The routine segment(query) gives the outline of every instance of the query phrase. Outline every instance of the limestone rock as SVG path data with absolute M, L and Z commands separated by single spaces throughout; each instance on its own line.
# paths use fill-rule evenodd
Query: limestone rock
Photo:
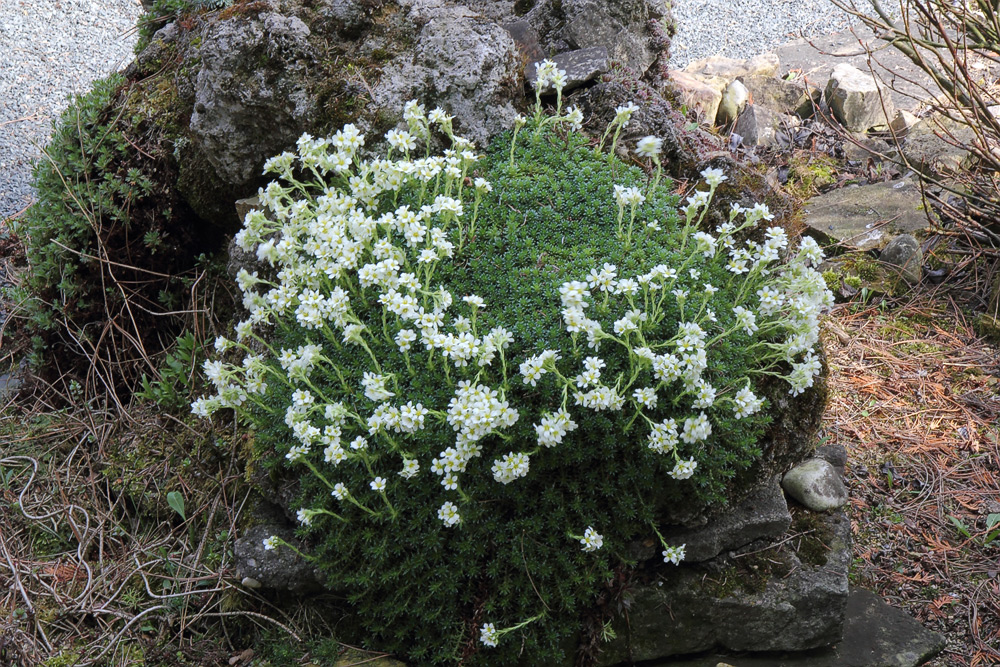
M 825 99 L 832 113 L 848 130 L 863 132 L 875 127 L 887 126 L 894 113 L 893 103 L 888 94 L 883 94 L 873 76 L 850 65 L 843 63 L 834 68 L 825 91 Z
M 566 72 L 567 81 L 563 90 L 564 94 L 586 83 L 594 80 L 607 71 L 610 63 L 607 49 L 603 46 L 585 48 L 556 55 L 551 58 L 558 68 Z M 537 61 L 526 66 L 525 77 L 529 85 L 533 88 L 535 82 Z
M 770 53 L 756 56 L 748 60 L 741 60 L 718 56 L 714 56 L 692 62 L 683 71 L 697 76 L 722 78 L 728 83 L 740 77 L 762 76 L 767 77 L 774 76 L 778 70 L 779 62 L 777 55 Z
M 842 479 L 833 466 L 825 460 L 818 458 L 811 458 L 793 467 L 782 479 L 782 486 L 789 495 L 808 509 L 819 512 L 838 509 L 848 501 L 847 491 Z
M 517 48 L 526 73 L 535 64 L 545 59 L 546 54 L 540 46 L 538 33 L 527 20 L 514 21 L 516 22 L 502 24 L 503 28 L 509 33 Z
M 724 90 L 722 96 L 716 119 L 716 124 L 720 126 L 726 126 L 734 122 L 745 107 L 749 99 L 749 92 L 745 85 L 739 80 L 734 80 Z
M 849 520 L 843 512 L 817 516 L 818 524 L 810 537 L 814 542 L 797 554 L 788 543 L 760 552 L 667 570 L 655 584 L 635 587 L 626 623 L 623 618 L 614 622 L 617 638 L 606 645 L 599 663 L 603 665 L 659 659 L 717 648 L 733 650 L 792 651 L 813 649 L 836 643 L 842 636 L 848 592 L 847 572 L 851 560 Z
M 740 115 L 732 131 L 741 136 L 743 144 L 749 147 L 779 145 L 782 141 L 783 136 L 787 143 L 789 131 L 800 124 L 798 117 L 773 112 L 769 109 L 753 104 L 746 107 Z
M 662 532 L 669 544 L 686 544 L 685 562 L 702 562 L 714 558 L 724 551 L 740 548 L 756 540 L 774 538 L 787 531 L 792 519 L 781 489 L 776 480 L 765 485 L 744 500 L 712 520 L 704 527 Z
M 321 586 L 318 573 L 314 567 L 287 547 L 278 547 L 272 550 L 266 550 L 263 545 L 263 540 L 273 535 L 298 548 L 300 544 L 294 536 L 294 530 L 287 525 L 266 523 L 251 527 L 235 542 L 234 549 L 236 574 L 239 579 L 252 579 L 263 588 L 276 591 L 302 593 L 320 590 Z
M 804 221 L 810 234 L 825 242 L 838 243 L 845 247 L 861 250 L 882 249 L 897 233 L 908 233 L 912 234 L 926 230 L 929 226 L 919 185 L 915 180 L 902 179 L 897 181 L 838 189 L 815 197 L 807 202 L 804 212 Z
M 790 80 L 769 76 L 762 76 L 757 75 L 744 77 L 743 81 L 752 96 L 754 105 L 764 107 L 778 113 L 794 114 L 804 119 L 814 116 L 814 108 L 820 104 L 822 97 L 822 91 L 814 86 L 808 86 L 796 80 Z
M 921 120 L 910 112 L 903 109 L 897 109 L 889 125 L 890 128 L 896 138 L 905 138 L 908 134 L 911 128 Z
M 678 100 L 689 108 L 697 110 L 700 118 L 707 123 L 713 123 L 717 116 L 722 97 L 722 91 L 727 83 L 721 79 L 710 80 L 682 71 L 675 70 L 670 72 L 669 79 L 677 94 Z
M 967 126 L 937 113 L 921 120 L 910 128 L 902 148 L 902 152 L 910 166 L 926 174 L 953 174 L 962 172 L 970 164 L 970 152 L 963 147 L 975 142 L 975 133 Z
M 883 250 L 879 258 L 881 262 L 896 267 L 902 278 L 911 284 L 918 283 L 922 276 L 922 264 L 923 254 L 919 241 L 910 234 L 901 234 L 890 241 Z

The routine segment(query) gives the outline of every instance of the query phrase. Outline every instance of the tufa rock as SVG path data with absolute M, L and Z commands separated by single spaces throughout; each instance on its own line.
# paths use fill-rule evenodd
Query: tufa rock
M 808 86 L 796 80 L 788 80 L 771 76 L 763 76 L 756 75 L 745 77 L 743 81 L 752 96 L 754 105 L 764 107 L 778 113 L 794 114 L 804 119 L 811 118 L 814 114 L 815 107 L 819 107 L 822 97 L 822 91 L 814 86 Z
M 609 69 L 609 58 L 607 48 L 599 46 L 559 54 L 551 58 L 558 68 L 566 72 L 567 81 L 563 90 L 564 94 L 584 84 L 594 80 Z M 537 67 L 537 61 L 526 66 L 525 75 L 528 84 L 534 89 Z
M 722 98 L 719 106 L 716 118 L 716 124 L 720 126 L 727 126 L 736 120 L 747 104 L 749 97 L 749 92 L 746 86 L 738 80 L 734 80 L 725 89 L 722 94 Z
M 600 665 L 661 659 L 717 648 L 739 651 L 802 651 L 836 644 L 842 636 L 848 592 L 847 573 L 851 560 L 849 520 L 843 512 L 816 516 L 816 527 L 797 553 L 789 542 L 738 556 L 720 558 L 706 563 L 665 569 L 657 583 L 634 587 L 627 620 L 618 617 L 613 624 L 617 637 L 606 645 L 600 659 Z
M 881 262 L 898 268 L 899 274 L 907 283 L 914 284 L 918 283 L 922 276 L 922 265 L 923 253 L 919 242 L 911 234 L 901 234 L 890 241 L 883 250 L 879 258 Z
M 256 525 L 246 530 L 242 536 L 235 541 L 234 549 L 236 576 L 241 580 L 252 580 L 256 587 L 279 591 L 298 593 L 316 592 L 322 588 L 317 570 L 308 562 L 286 546 L 270 550 L 264 549 L 263 540 L 274 535 L 300 549 L 301 545 L 294 535 L 294 530 L 286 524 L 264 524 Z
M 887 126 L 894 113 L 893 100 L 880 89 L 874 77 L 848 64 L 841 63 L 835 67 L 825 90 L 825 100 L 834 116 L 850 131 L 864 132 L 872 128 Z
M 811 458 L 793 467 L 782 479 L 782 488 L 794 499 L 810 510 L 822 512 L 838 509 L 848 501 L 847 491 L 842 479 L 835 468 L 826 460 L 819 458 Z
M 743 143 L 747 147 L 763 146 L 786 145 L 790 142 L 789 130 L 800 125 L 799 117 L 776 113 L 764 107 L 753 104 L 747 106 L 740 115 L 733 128 L 733 132 L 741 136 Z

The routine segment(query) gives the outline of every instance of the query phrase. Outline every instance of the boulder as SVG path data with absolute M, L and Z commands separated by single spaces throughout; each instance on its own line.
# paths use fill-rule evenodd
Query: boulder
M 509 33 L 517 48 L 521 61 L 524 65 L 525 75 L 528 79 L 528 67 L 533 69 L 533 65 L 545 59 L 547 55 L 540 46 L 538 33 L 526 19 L 514 22 L 501 24 L 503 28 Z
M 728 83 L 740 77 L 762 76 L 767 77 L 773 76 L 778 72 L 779 62 L 777 55 L 770 53 L 765 53 L 754 57 L 748 60 L 742 60 L 719 56 L 715 56 L 695 61 L 687 65 L 683 70 L 687 73 L 703 77 L 715 77 L 723 79 Z
M 764 651 L 802 651 L 832 645 L 842 638 L 848 592 L 847 572 L 851 561 L 850 522 L 843 512 L 815 516 L 815 523 L 802 541 L 793 540 L 700 564 L 666 568 L 653 583 L 634 587 L 627 620 L 621 617 L 612 622 L 617 638 L 608 643 L 600 657 L 600 665 L 660 659 L 717 648 Z
M 827 243 L 836 243 L 848 248 L 863 250 L 881 249 L 898 233 L 916 234 L 927 229 L 929 225 L 923 199 L 918 182 L 912 179 L 901 179 L 896 181 L 843 188 L 825 193 L 809 200 L 804 209 L 804 221 L 808 233 Z
M 918 283 L 922 276 L 922 264 L 923 254 L 919 241 L 910 234 L 902 234 L 892 239 L 882 251 L 879 258 L 881 262 L 895 268 L 899 274 L 907 283 L 914 284 Z
M 711 521 L 704 527 L 661 531 L 669 544 L 686 544 L 685 562 L 702 562 L 714 558 L 725 551 L 737 549 L 760 539 L 771 539 L 781 535 L 788 529 L 792 519 L 782 491 L 776 480 L 772 480 L 745 499 Z M 654 547 L 645 558 L 652 557 L 657 552 Z
M 790 141 L 789 131 L 800 124 L 798 117 L 774 112 L 769 109 L 752 103 L 746 107 L 740 115 L 733 128 L 733 132 L 741 136 L 743 145 L 750 147 L 763 146 L 788 145 Z
M 826 444 L 816 448 L 814 455 L 816 458 L 820 458 L 831 464 L 843 479 L 848 458 L 846 449 L 843 445 L 835 444 Z
M 822 90 L 813 86 L 809 86 L 797 80 L 791 80 L 769 76 L 755 75 L 744 77 L 743 82 L 751 94 L 754 105 L 764 107 L 776 113 L 793 114 L 805 119 L 810 118 L 814 115 L 814 109 L 819 106 L 822 98 Z
M 720 78 L 708 79 L 679 70 L 672 70 L 669 76 L 670 82 L 680 103 L 697 111 L 700 119 L 707 124 L 713 124 L 718 114 L 719 106 L 722 100 L 722 93 L 726 85 L 726 81 Z
M 843 62 L 835 67 L 825 90 L 825 100 L 835 118 L 848 130 L 862 132 L 877 127 L 886 127 L 894 114 L 894 108 L 892 100 L 879 86 L 872 75 Z
M 598 46 L 568 52 L 556 55 L 551 58 L 558 68 L 566 72 L 567 81 L 563 90 L 564 94 L 584 84 L 597 79 L 600 75 L 607 71 L 610 63 L 607 47 Z M 536 76 L 537 62 L 533 62 L 526 67 L 525 76 L 528 84 L 533 88 Z
M 782 479 L 782 488 L 794 499 L 810 510 L 821 512 L 838 509 L 847 503 L 848 497 L 847 491 L 839 472 L 827 461 L 820 458 L 813 458 L 802 462 L 791 469 Z
M 727 86 L 723 92 L 716 119 L 716 124 L 720 126 L 727 126 L 734 122 L 746 106 L 749 99 L 749 92 L 745 85 L 739 80 L 735 80 Z
M 971 145 L 976 138 L 973 130 L 966 125 L 939 114 L 933 114 L 912 125 L 900 150 L 909 166 L 927 175 L 937 175 L 958 174 L 967 169 L 971 161 L 970 152 L 965 147 Z
M 912 113 L 903 109 L 897 109 L 889 125 L 891 131 L 896 138 L 905 138 L 908 134 L 911 128 L 921 120 Z

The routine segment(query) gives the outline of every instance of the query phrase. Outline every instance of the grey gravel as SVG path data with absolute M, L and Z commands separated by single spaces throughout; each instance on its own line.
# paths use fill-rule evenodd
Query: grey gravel
M 682 68 L 692 61 L 715 55 L 744 59 L 774 50 L 778 46 L 798 38 L 835 33 L 847 29 L 856 21 L 828 0 L 678 0 L 672 3 L 673 14 L 678 24 L 678 32 L 672 43 L 670 67 Z
M 122 68 L 128 62 L 137 36 L 132 28 L 142 13 L 141 0 L 0 0 L 0 131 L 0 221 L 15 214 L 30 204 L 34 196 L 31 180 L 31 164 L 40 156 L 39 147 L 46 144 L 51 133 L 52 122 L 67 105 L 69 94 L 87 92 L 91 81 Z

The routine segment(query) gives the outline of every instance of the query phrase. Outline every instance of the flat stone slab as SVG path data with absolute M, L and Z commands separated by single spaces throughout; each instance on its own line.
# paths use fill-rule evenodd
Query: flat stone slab
M 566 72 L 567 79 L 563 91 L 565 93 L 595 79 L 608 70 L 610 61 L 608 51 L 605 47 L 598 46 L 561 53 L 550 58 L 555 64 L 557 68 Z M 532 62 L 525 67 L 525 77 L 529 85 L 534 88 L 538 62 Z
M 918 236 L 929 227 L 918 182 L 909 178 L 863 186 L 851 186 L 826 193 L 809 200 L 804 209 L 804 219 L 808 233 L 827 243 L 839 243 L 846 247 L 860 250 L 883 249 L 897 234 L 906 233 Z
M 685 659 L 672 659 L 666 662 L 651 663 L 649 667 L 716 667 L 721 664 L 736 667 L 917 667 L 924 664 L 945 648 L 945 638 L 940 634 L 926 629 L 906 613 L 887 604 L 878 596 L 864 589 L 851 587 L 848 598 L 843 640 L 833 648 L 806 652 L 799 654 L 757 654 L 729 655 L 714 654 Z

